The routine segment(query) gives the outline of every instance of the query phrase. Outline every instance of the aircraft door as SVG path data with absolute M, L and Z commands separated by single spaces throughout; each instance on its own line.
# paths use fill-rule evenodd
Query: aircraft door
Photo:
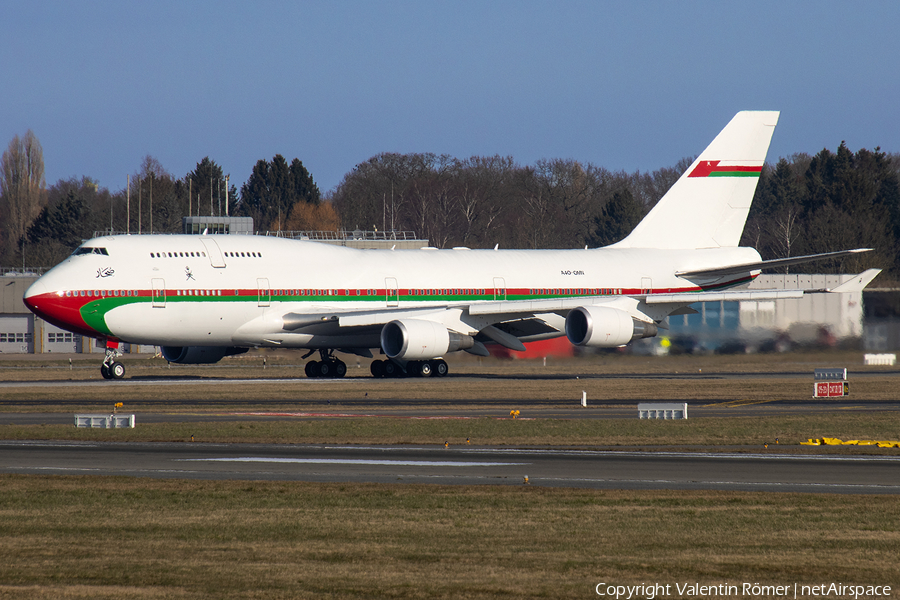
M 153 308 L 165 308 L 166 304 L 166 295 L 164 278 L 152 278 L 151 283 L 151 300 Z
M 267 278 L 257 278 L 258 296 L 258 307 L 269 307 L 271 299 L 271 290 L 269 287 L 269 282 Z
M 506 292 L 505 279 L 501 277 L 493 277 L 494 295 L 494 300 L 506 300 Z
M 209 260 L 214 268 L 224 268 L 226 265 L 223 254 L 215 240 L 209 237 L 201 237 L 200 240 L 203 245 L 206 249 Z
M 392 277 L 385 277 L 386 302 L 388 307 L 397 307 L 399 304 L 399 290 L 396 278 Z

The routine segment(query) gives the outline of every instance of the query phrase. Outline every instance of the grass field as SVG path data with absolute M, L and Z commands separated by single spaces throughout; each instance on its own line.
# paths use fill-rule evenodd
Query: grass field
M 670 491 L 636 492 L 410 485 L 163 481 L 111 478 L 2 476 L 0 502 L 0 598 L 593 598 L 596 584 L 671 584 L 688 582 L 781 584 L 835 582 L 900 586 L 896 554 L 900 541 L 900 505 L 894 497 Z
M 675 591 L 675 583 L 783 585 L 845 583 L 900 586 L 900 504 L 895 496 L 668 491 L 608 491 L 522 487 L 240 482 L 0 475 L 0 598 L 596 598 L 594 586 L 660 583 Z M 242 400 L 267 398 L 252 410 L 289 410 L 349 406 L 364 410 L 367 400 L 413 400 L 422 405 L 449 398 L 494 398 L 498 417 L 507 416 L 518 400 L 572 400 L 574 412 L 582 391 L 587 389 L 593 411 L 603 412 L 602 398 L 657 399 L 664 388 L 666 399 L 719 402 L 809 398 L 814 367 L 849 366 L 853 399 L 896 400 L 898 376 L 867 376 L 858 352 L 768 357 L 605 357 L 561 363 L 459 361 L 447 379 L 385 381 L 355 378 L 337 383 L 297 379 L 296 357 L 267 356 L 265 371 L 253 357 L 218 368 L 170 368 L 142 358 L 128 365 L 131 384 L 62 389 L 48 386 L 0 389 L 4 411 L 109 411 L 115 401 L 128 400 L 125 412 L 205 413 L 250 409 Z M 636 419 L 529 419 L 527 408 L 517 420 L 485 417 L 463 420 L 378 418 L 142 424 L 135 430 L 83 430 L 57 425 L 15 426 L 0 421 L 0 439 L 136 440 L 293 443 L 463 443 L 509 445 L 683 447 L 726 444 L 755 451 L 779 438 L 778 451 L 898 454 L 898 449 L 798 447 L 805 438 L 898 439 L 900 423 L 895 412 L 789 412 L 756 417 L 690 419 L 682 422 L 640 421 Z M 95 362 L 17 363 L 6 357 L 0 364 L 0 380 L 99 379 Z M 262 383 L 165 385 L 165 378 L 251 378 L 266 375 L 286 378 Z M 716 373 L 795 373 L 779 378 L 720 379 Z M 679 379 L 680 374 L 703 372 L 710 378 Z M 53 406 L 62 395 L 77 405 Z M 52 401 L 29 410 L 29 400 Z

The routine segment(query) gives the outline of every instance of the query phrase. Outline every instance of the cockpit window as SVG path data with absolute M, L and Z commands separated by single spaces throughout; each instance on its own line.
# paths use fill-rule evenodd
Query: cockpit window
M 74 251 L 73 256 L 88 254 L 94 254 L 108 256 L 107 248 L 97 247 L 83 247 L 78 248 Z

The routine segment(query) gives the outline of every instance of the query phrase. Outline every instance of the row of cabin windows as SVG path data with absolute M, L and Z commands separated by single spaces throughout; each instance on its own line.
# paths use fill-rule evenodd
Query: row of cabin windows
M 585 294 L 604 295 L 614 295 L 623 293 L 621 289 L 604 288 L 602 289 L 537 289 L 529 290 L 529 294 L 540 295 L 581 295 Z M 134 297 L 140 294 L 135 290 L 75 290 L 65 292 L 65 297 Z M 408 291 L 411 296 L 459 295 L 482 295 L 486 294 L 486 289 L 416 289 Z M 299 289 L 280 289 L 270 291 L 275 296 L 305 296 L 340 295 L 339 290 Z M 222 296 L 221 290 L 175 290 L 175 295 L 194 296 Z M 368 296 L 381 295 L 374 289 L 361 290 L 356 289 L 355 296 Z M 391 295 L 398 295 L 400 290 L 392 289 L 385 292 Z M 351 296 L 351 290 L 344 290 L 344 296 Z M 499 288 L 498 293 L 505 294 L 506 290 Z
M 206 257 L 205 252 L 160 252 L 162 253 L 154 252 L 150 253 L 151 258 L 164 258 L 193 257 Z
M 74 291 L 65 291 L 65 297 L 121 297 L 119 296 L 126 297 L 138 296 L 140 294 L 135 290 L 74 290 Z
M 587 288 L 569 289 L 556 288 L 552 289 L 533 289 L 528 292 L 533 295 L 618 295 L 622 293 L 622 288 Z
M 174 293 L 177 296 L 222 296 L 222 290 L 189 289 L 190 290 L 175 290 Z
M 206 257 L 205 252 L 151 252 L 150 254 L 151 258 L 165 258 L 194 257 Z M 261 258 L 262 256 L 261 252 L 225 252 L 225 257 L 237 258 L 250 257 L 257 258 Z

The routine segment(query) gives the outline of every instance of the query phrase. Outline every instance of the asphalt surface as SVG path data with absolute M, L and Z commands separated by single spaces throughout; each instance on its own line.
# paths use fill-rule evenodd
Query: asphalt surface
M 738 454 L 710 452 L 690 453 L 669 452 L 585 451 L 553 449 L 507 449 L 464 447 L 357 446 L 152 443 L 15 442 L 0 441 L 0 473 L 119 476 L 165 478 L 295 481 L 518 485 L 607 489 L 660 489 L 883 494 L 900 494 L 900 457 L 804 456 L 754 453 Z

